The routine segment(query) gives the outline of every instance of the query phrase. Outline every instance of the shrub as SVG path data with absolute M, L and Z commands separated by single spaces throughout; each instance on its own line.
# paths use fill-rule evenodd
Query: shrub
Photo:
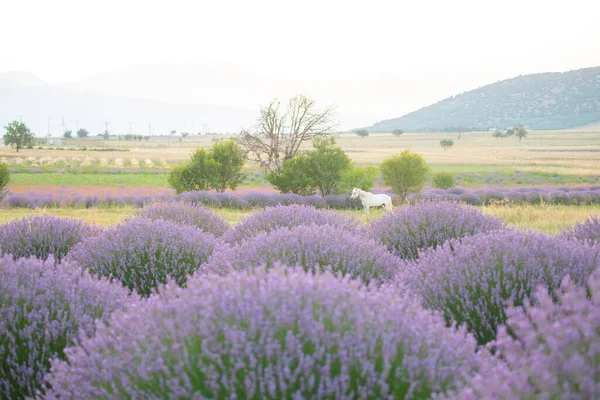
M 382 178 L 385 184 L 391 187 L 393 192 L 400 196 L 400 200 L 404 202 L 409 192 L 418 192 L 423 188 L 429 169 L 423 157 L 406 149 L 400 155 L 394 156 L 384 161 L 381 165 Z
M 105 321 L 113 310 L 134 301 L 136 297 L 128 298 L 127 291 L 117 284 L 111 284 L 105 280 L 95 279 L 74 265 L 65 263 L 54 266 L 54 260 L 43 261 L 32 258 L 15 260 L 8 256 L 2 256 L 0 260 L 0 399 L 23 399 L 34 395 L 36 390 L 41 388 L 44 374 L 49 370 L 51 358 L 64 358 L 63 348 L 74 343 L 79 329 L 87 336 L 94 334 L 96 319 Z
M 442 311 L 448 322 L 454 321 L 458 324 L 465 324 L 482 345 L 495 339 L 498 326 L 506 323 L 506 303 L 510 301 L 516 306 L 522 306 L 525 299 L 531 297 L 534 289 L 540 285 L 546 286 L 553 297 L 563 278 L 569 274 L 575 284 L 582 285 L 597 267 L 600 261 L 599 249 L 592 250 L 583 245 L 531 232 L 498 231 L 461 239 L 462 243 L 451 241 L 434 250 L 423 253 L 403 279 L 423 297 L 424 306 Z
M 54 361 L 48 380 L 51 390 L 46 398 L 206 398 L 275 399 L 428 398 L 434 393 L 454 388 L 479 368 L 473 338 L 462 330 L 446 329 L 441 318 L 424 310 L 412 299 L 399 296 L 392 288 L 366 289 L 358 283 L 338 279 L 328 274 L 316 276 L 294 269 L 278 270 L 272 272 L 238 273 L 223 277 L 192 279 L 187 289 L 166 291 L 161 297 L 152 297 L 144 308 L 114 315 L 109 326 L 99 327 L 96 336 L 67 351 L 68 361 Z
M 559 236 L 568 240 L 575 240 L 583 242 L 590 244 L 600 243 L 600 218 L 597 216 L 593 216 L 582 223 L 578 222 L 571 228 L 563 231 Z
M 356 187 L 369 192 L 374 185 L 378 174 L 378 168 L 371 166 L 363 167 L 352 165 L 350 165 L 342 174 L 339 181 L 336 186 L 336 193 L 350 194 L 355 186 Z
M 73 218 L 62 218 L 50 215 L 41 215 L 37 216 L 30 216 L 15 220 L 0 226 L 0 254 L 11 254 L 14 259 L 32 256 L 45 261 L 51 253 L 56 261 L 60 262 L 75 245 L 91 237 L 101 234 L 102 228 L 87 224 L 81 220 Z
M 392 132 L 393 135 L 397 137 L 401 136 L 404 132 L 402 129 L 394 129 Z
M 341 229 L 351 231 L 359 228 L 360 222 L 354 218 L 330 211 L 320 210 L 310 206 L 296 205 L 285 206 L 280 205 L 273 207 L 268 207 L 261 211 L 252 214 L 235 225 L 232 231 L 224 237 L 225 241 L 232 243 L 239 243 L 244 240 L 251 238 L 262 232 L 270 232 L 279 228 L 284 227 L 290 228 L 302 225 L 309 225 L 313 224 L 320 225 L 329 225 L 337 227 Z
M 365 129 L 357 129 L 359 130 L 355 130 L 355 132 L 359 137 L 363 138 L 369 135 L 369 131 Z
M 349 231 L 328 225 L 311 225 L 307 226 L 297 226 L 292 229 L 286 227 L 275 230 L 269 233 L 260 233 L 236 246 L 222 246 L 217 248 L 210 260 L 204 267 L 203 271 L 222 273 L 265 265 L 269 267 L 278 262 L 286 266 L 302 266 L 305 270 L 315 272 L 331 271 L 336 274 L 362 279 L 366 283 L 373 281 L 380 283 L 390 281 L 398 271 L 399 261 L 382 246 L 355 231 Z
M 451 140 L 447 139 L 445 140 L 441 140 L 440 142 L 440 146 L 444 148 L 444 150 L 446 150 L 450 148 L 454 145 L 454 142 Z
M 75 261 L 87 269 L 93 274 L 117 279 L 124 286 L 142 296 L 149 296 L 154 289 L 172 279 L 179 285 L 184 286 L 188 276 L 207 260 L 211 254 L 216 242 L 214 236 L 191 226 L 179 225 L 171 221 L 134 218 L 107 230 L 104 234 L 88 240 L 75 247 L 67 259 Z
M 577 287 L 565 280 L 556 304 L 543 286 L 538 289 L 534 297 L 535 307 L 528 301 L 524 302 L 523 307 L 512 307 L 507 310 L 507 326 L 499 327 L 498 338 L 492 346 L 501 362 L 497 368 L 484 368 L 479 376 L 473 378 L 468 386 L 458 397 L 465 400 L 478 399 L 563 399 L 586 400 L 600 397 L 600 382 L 598 378 L 600 363 L 600 284 L 600 271 L 596 271 L 588 281 L 588 288 L 591 294 L 589 299 L 585 288 Z
M 439 172 L 434 175 L 432 179 L 433 187 L 441 189 L 448 189 L 456 186 L 456 182 L 453 174 L 446 172 Z
M 221 217 L 217 215 L 209 209 L 186 202 L 162 202 L 153 204 L 138 210 L 134 213 L 136 217 L 154 219 L 152 220 L 160 219 L 174 222 L 183 225 L 190 225 L 196 227 L 204 232 L 212 234 L 216 237 L 220 237 L 231 230 L 230 225 Z
M 282 193 L 292 193 L 300 195 L 310 195 L 314 194 L 316 186 L 314 180 L 310 167 L 310 162 L 305 152 L 290 159 L 283 161 L 281 169 L 276 173 L 273 172 L 265 174 L 265 179 L 270 183 L 278 190 Z
M 403 259 L 416 259 L 419 255 L 419 251 L 428 248 L 434 248 L 441 245 L 448 240 L 460 238 L 503 228 L 504 224 L 499 218 L 485 215 L 479 210 L 471 206 L 466 206 L 461 204 L 443 201 L 429 201 L 401 207 L 377 220 L 373 220 L 368 228 L 372 237 L 380 241 L 392 253 Z
M 0 163 L 0 197 L 1 199 L 1 194 L 4 189 L 9 182 L 10 180 L 10 172 L 9 168 L 6 164 L 2 163 Z

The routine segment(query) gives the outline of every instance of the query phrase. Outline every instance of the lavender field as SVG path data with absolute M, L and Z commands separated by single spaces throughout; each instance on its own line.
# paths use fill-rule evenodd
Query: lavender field
M 195 192 L 153 204 L 143 199 L 124 199 L 115 203 L 54 199 L 54 206 L 89 207 L 130 204 L 139 205 L 134 215 L 107 229 L 75 219 L 47 215 L 23 217 L 0 226 L 0 399 L 81 399 L 407 399 L 592 399 L 600 396 L 600 220 L 595 216 L 554 236 L 513 229 L 502 220 L 467 204 L 439 199 L 467 194 L 491 201 L 508 201 L 485 192 L 423 192 L 431 201 L 417 201 L 366 223 L 326 208 L 355 207 L 346 197 L 319 200 L 283 195 L 273 196 L 257 193 L 235 196 Z M 203 204 L 225 207 L 264 207 L 232 226 Z M 574 189 L 564 192 L 571 202 L 600 196 L 598 188 Z M 51 201 L 32 194 L 21 198 L 28 208 L 41 207 Z M 542 192 L 543 202 L 559 197 L 560 189 Z M 14 207 L 15 196 L 8 194 L 3 206 Z M 530 200 L 534 194 L 514 190 Z

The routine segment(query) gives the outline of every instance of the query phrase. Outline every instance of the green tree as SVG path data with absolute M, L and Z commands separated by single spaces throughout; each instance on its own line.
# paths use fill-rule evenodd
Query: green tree
M 13 121 L 4 127 L 6 131 L 3 137 L 5 145 L 10 146 L 16 148 L 17 153 L 21 148 L 33 146 L 34 142 L 34 137 L 27 126 L 23 123 L 18 121 Z
M 512 129 L 507 129 L 505 135 L 508 137 L 513 136 L 515 134 L 515 130 L 511 128 Z
M 209 151 L 202 149 L 197 149 L 192 155 L 190 161 L 186 164 L 175 168 L 170 172 L 168 180 L 169 185 L 175 189 L 177 193 L 196 190 L 209 190 L 213 189 L 221 193 L 228 188 L 234 190 L 243 180 L 244 176 L 241 172 L 244 164 L 243 154 L 240 148 L 232 141 L 215 143 Z
M 364 129 L 359 129 L 355 131 L 356 134 L 362 138 L 367 137 L 369 134 L 368 130 Z
M 211 178 L 211 187 L 219 192 L 229 189 L 234 190 L 243 180 L 245 175 L 242 171 L 244 164 L 244 154 L 242 149 L 232 140 L 228 140 L 213 144 L 211 151 L 211 157 L 216 163 L 215 168 L 215 172 Z
M 503 135 L 503 134 L 501 130 L 497 128 L 492 134 L 492 136 L 496 138 L 497 139 L 498 139 L 504 136 Z
M 308 153 L 309 162 L 315 185 L 322 197 L 332 193 L 336 184 L 338 183 L 343 173 L 351 164 L 349 157 L 345 153 L 342 149 L 336 146 L 335 138 L 330 137 L 326 138 L 314 138 L 313 143 L 314 150 Z
M 392 132 L 393 135 L 397 137 L 401 136 L 404 132 L 402 129 L 394 129 Z
M 66 130 L 63 135 L 63 138 L 68 139 L 72 139 L 72 130 Z
M 85 138 L 89 136 L 89 132 L 85 129 L 81 128 L 76 132 L 78 138 L 83 139 L 81 138 Z
M 434 187 L 441 189 L 447 189 L 456 186 L 456 182 L 453 174 L 448 172 L 439 172 L 433 176 L 432 181 Z
M 109 140 L 110 138 L 110 134 L 108 130 L 105 130 L 103 134 L 103 139 L 105 140 Z
M 282 165 L 278 173 L 272 172 L 265 174 L 266 180 L 282 193 L 292 193 L 305 196 L 314 194 L 316 186 L 312 172 L 309 159 L 307 153 L 299 153 L 295 157 L 283 161 Z
M 401 153 L 386 160 L 381 165 L 382 178 L 385 184 L 391 187 L 393 192 L 400 196 L 401 201 L 404 202 L 407 196 L 410 191 L 417 192 L 422 189 L 426 180 L 429 169 L 423 157 L 418 154 L 414 153 L 409 150 L 406 150 Z
M 450 148 L 454 145 L 454 142 L 452 140 L 446 139 L 447 140 L 442 140 L 440 141 L 440 145 L 446 150 Z
M 377 167 L 371 166 L 362 167 L 353 165 L 350 165 L 342 174 L 339 181 L 336 186 L 336 193 L 348 193 L 355 187 L 369 192 L 374 185 L 379 171 Z
M 522 139 L 522 138 L 526 137 L 528 133 L 524 126 L 522 124 L 519 124 L 514 128 L 515 136 L 517 136 L 519 139 L 520 142 Z

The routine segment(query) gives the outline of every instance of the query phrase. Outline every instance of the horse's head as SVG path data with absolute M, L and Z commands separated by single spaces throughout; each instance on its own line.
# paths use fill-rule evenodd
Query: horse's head
M 355 187 L 354 189 L 353 187 L 352 193 L 350 197 L 350 199 L 354 199 L 358 197 L 360 194 L 360 189 L 358 189 Z

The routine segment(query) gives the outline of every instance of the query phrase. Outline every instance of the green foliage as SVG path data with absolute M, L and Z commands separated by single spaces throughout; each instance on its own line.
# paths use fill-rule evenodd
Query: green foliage
M 433 176 L 432 181 L 434 187 L 441 189 L 447 189 L 456 186 L 456 182 L 453 174 L 448 172 L 439 172 Z
M 179 193 L 187 191 L 204 190 L 209 190 L 213 189 L 221 193 L 228 188 L 234 190 L 243 180 L 244 174 L 241 172 L 244 164 L 243 154 L 241 149 L 232 141 L 226 141 L 213 144 L 212 148 L 208 151 L 201 149 L 196 150 L 187 164 L 173 168 L 169 175 L 168 181 L 169 185 Z
M 516 135 L 519 139 L 520 142 L 522 138 L 526 137 L 528 133 L 527 131 L 522 124 L 518 124 L 514 129 L 515 133 L 515 137 Z
M 29 148 L 33 148 L 34 141 L 34 137 L 27 126 L 23 122 L 13 121 L 4 127 L 6 132 L 3 137 L 5 145 L 10 146 L 16 148 L 17 153 L 21 149 L 25 147 Z
M 374 185 L 378 174 L 378 168 L 373 166 L 362 167 L 353 165 L 350 165 L 350 167 L 343 171 L 340 180 L 336 186 L 336 193 L 346 193 L 351 192 L 354 187 L 356 187 L 369 192 Z
M 503 136 L 503 134 L 501 130 L 497 128 L 492 134 L 492 138 L 493 137 L 497 139 L 504 137 Z
M 508 137 L 513 136 L 515 134 L 515 130 L 513 129 L 507 129 L 506 133 L 504 134 Z
M 451 140 L 447 139 L 440 141 L 440 145 L 446 150 L 453 146 L 454 144 L 455 143 Z
M 81 128 L 76 132 L 78 138 L 85 138 L 89 136 L 89 132 L 85 129 Z
M 10 171 L 7 165 L 3 163 L 0 163 L 0 199 L 2 196 L 2 192 L 6 185 L 9 183 L 10 179 Z
M 283 160 L 282 166 L 278 174 L 273 172 L 265 174 L 265 179 L 282 193 L 293 193 L 301 195 L 310 195 L 314 194 L 316 185 L 313 178 L 309 160 L 306 153 L 300 153 L 291 159 Z
M 392 132 L 393 135 L 397 137 L 401 136 L 404 132 L 402 129 L 394 129 Z
M 72 130 L 66 130 L 63 135 L 63 138 L 68 139 L 72 139 Z
M 351 165 L 349 158 L 342 149 L 336 146 L 336 140 L 332 137 L 314 138 L 313 143 L 313 150 L 305 153 L 283 162 L 281 170 L 277 173 L 270 173 L 266 175 L 267 180 L 283 193 L 292 193 L 304 195 L 309 195 L 317 192 L 323 196 L 331 194 L 336 190 L 336 186 L 343 174 Z
M 342 149 L 336 146 L 335 138 L 329 137 L 327 138 L 315 138 L 313 142 L 314 151 L 308 153 L 308 157 L 313 178 L 317 189 L 322 196 L 332 194 L 335 186 L 340 180 L 344 171 L 350 167 L 351 163 L 349 158 Z
M 361 137 L 365 137 L 369 135 L 369 134 L 368 130 L 364 129 L 359 129 L 355 131 L 356 134 Z
M 422 189 L 426 180 L 429 169 L 423 157 L 418 154 L 414 153 L 409 150 L 406 150 L 401 153 L 386 160 L 381 165 L 382 178 L 385 184 L 391 187 L 393 192 L 399 196 L 403 203 L 410 191 L 418 192 Z

